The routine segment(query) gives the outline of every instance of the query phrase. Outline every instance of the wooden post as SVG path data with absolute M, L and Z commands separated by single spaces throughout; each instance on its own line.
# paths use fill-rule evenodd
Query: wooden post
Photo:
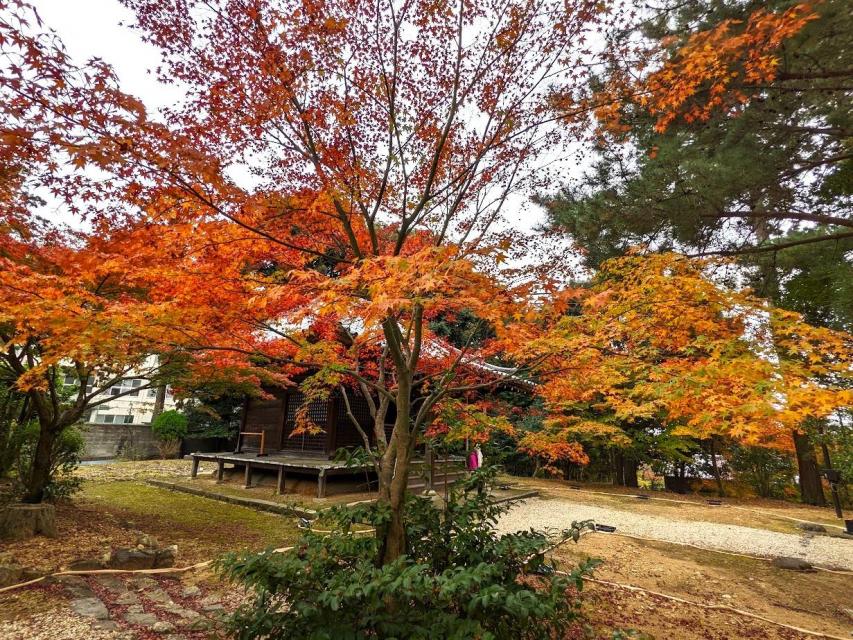
M 195 456 L 192 457 L 191 478 L 195 479 L 197 476 L 199 465 L 199 459 Z
M 245 466 L 245 470 L 244 481 L 245 488 L 251 488 L 252 478 L 252 465 L 247 461 Z
M 327 405 L 326 436 L 324 445 L 326 458 L 332 458 L 336 450 L 337 438 L 337 432 L 338 400 L 337 396 L 333 394 Z
M 291 395 L 290 392 L 286 391 L 282 399 L 282 411 L 280 435 L 278 445 L 278 450 L 284 449 L 285 438 L 287 437 L 287 418 L 290 399 Z
M 425 446 L 425 456 L 426 478 L 426 487 L 425 492 L 434 491 L 434 454 L 431 446 L 427 443 Z
M 217 463 L 216 482 L 219 483 L 223 482 L 224 476 L 224 461 L 218 458 Z
M 283 495 L 285 492 L 285 481 L 286 479 L 284 466 L 280 466 L 278 469 L 277 485 L 276 492 L 277 495 Z
M 243 406 L 239 431 L 238 436 L 237 445 L 234 453 L 240 453 L 242 448 L 242 435 L 246 428 L 248 409 L 250 400 L 248 396 L 246 396 L 243 403 Z
M 317 498 L 324 498 L 326 495 L 326 469 L 321 469 L 318 476 Z

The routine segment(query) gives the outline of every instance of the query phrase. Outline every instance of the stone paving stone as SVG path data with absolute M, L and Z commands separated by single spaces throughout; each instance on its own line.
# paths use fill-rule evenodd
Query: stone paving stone
M 109 613 L 106 607 L 102 601 L 96 597 L 87 597 L 77 598 L 71 601 L 70 606 L 73 611 L 77 614 L 84 617 L 93 618 L 97 620 L 105 620 L 109 619 Z
M 123 581 L 116 577 L 111 575 L 106 575 L 97 577 L 97 582 L 110 592 L 117 595 L 128 592 L 127 586 Z
M 122 605 L 135 605 L 139 603 L 139 597 L 134 593 L 128 591 L 116 597 L 115 603 Z
M 153 588 L 147 588 L 142 591 L 143 595 L 150 600 L 158 603 L 171 604 L 172 602 L 171 596 L 163 589 L 159 587 Z
M 175 625 L 169 622 L 165 621 L 159 621 L 151 626 L 151 630 L 157 633 L 172 633 L 175 629 Z
M 129 613 L 124 616 L 125 621 L 133 625 L 148 627 L 152 627 L 159 622 L 158 618 L 153 614 L 147 613 Z

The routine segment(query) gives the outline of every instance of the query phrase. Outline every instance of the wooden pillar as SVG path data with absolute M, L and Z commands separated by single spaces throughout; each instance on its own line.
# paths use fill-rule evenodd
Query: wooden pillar
M 244 483 L 245 488 L 251 488 L 252 479 L 252 475 L 253 469 L 250 463 L 246 462 L 245 466 L 245 470 Z
M 435 473 L 434 462 L 434 454 L 431 446 L 427 443 L 425 446 L 425 457 L 426 479 L 426 492 L 434 490 L 434 477 Z
M 240 425 L 235 453 L 240 453 L 242 449 L 242 432 L 246 431 L 247 417 L 250 399 L 247 395 L 244 400 L 241 418 Z
M 317 498 L 324 498 L 326 495 L 326 469 L 321 469 L 318 476 L 317 487 Z
M 326 438 L 324 446 L 326 458 L 332 458 L 336 452 L 337 446 L 337 430 L 338 408 L 338 403 L 343 401 L 342 397 L 340 401 L 334 393 L 328 402 L 327 409 L 326 434 Z
M 278 469 L 277 485 L 276 492 L 277 495 L 283 495 L 285 492 L 285 482 L 286 478 L 285 473 L 285 468 L 281 465 Z
M 223 482 L 224 476 L 224 460 L 220 459 L 217 459 L 217 463 L 216 482 L 219 483 Z
M 200 462 L 198 458 L 194 456 L 192 457 L 191 478 L 196 478 L 198 473 L 199 463 Z

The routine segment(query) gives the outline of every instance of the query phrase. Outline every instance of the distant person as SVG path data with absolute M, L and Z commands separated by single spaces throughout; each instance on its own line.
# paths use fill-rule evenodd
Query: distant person
M 473 471 L 478 469 L 482 467 L 483 457 L 481 449 L 478 443 L 470 453 L 469 453 L 467 461 L 467 467 L 469 471 Z

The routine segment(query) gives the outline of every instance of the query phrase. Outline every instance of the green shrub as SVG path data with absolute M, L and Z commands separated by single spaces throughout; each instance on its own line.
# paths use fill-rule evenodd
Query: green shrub
M 182 413 L 173 410 L 163 412 L 155 418 L 151 425 L 151 428 L 154 434 L 158 439 L 158 450 L 162 458 L 174 458 L 180 453 L 181 440 L 187 435 L 188 427 L 188 420 Z
M 180 412 L 173 410 L 163 412 L 155 418 L 150 427 L 157 438 L 161 440 L 166 441 L 180 440 L 186 436 L 188 422 L 186 417 Z
M 228 554 L 218 564 L 225 576 L 255 591 L 255 600 L 239 609 L 229 620 L 229 633 L 240 640 L 302 638 L 317 640 L 478 638 L 500 640 L 562 638 L 581 632 L 578 611 L 582 577 L 595 563 L 591 561 L 562 576 L 543 557 L 556 540 L 577 539 L 586 524 L 572 523 L 572 528 L 555 535 L 532 531 L 500 536 L 494 527 L 497 517 L 510 507 L 490 504 L 486 494 L 478 495 L 477 486 L 494 481 L 495 470 L 484 469 L 455 484 L 446 504 L 437 505 L 425 497 L 409 497 L 405 515 L 410 554 L 382 567 L 378 562 L 379 542 L 374 534 L 360 535 L 353 530 L 358 522 L 381 528 L 388 520 L 388 511 L 375 504 L 331 508 L 318 525 L 333 532 L 306 532 L 293 552 Z
M 766 448 L 735 445 L 732 450 L 732 454 L 729 464 L 737 479 L 746 483 L 761 497 L 784 497 L 784 489 L 792 484 L 795 472 L 794 464 L 790 456 L 782 452 Z

